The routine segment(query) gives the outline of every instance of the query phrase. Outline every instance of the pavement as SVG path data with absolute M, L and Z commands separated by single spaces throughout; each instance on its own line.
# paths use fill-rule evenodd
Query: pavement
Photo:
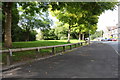
M 118 54 L 119 56 L 120 54 L 120 42 L 116 41 L 109 41 L 105 42 L 102 43 L 105 43 L 113 47 Z
M 118 41 L 94 41 L 94 43 L 104 43 L 110 45 L 116 52 L 120 57 L 120 42 Z
M 4 77 L 2 78 L 118 78 L 118 56 L 113 48 L 109 45 L 101 43 L 93 43 L 87 46 L 82 47 L 70 52 L 64 53 L 66 54 L 58 55 L 53 57 L 38 61 L 24 65 L 25 66 L 18 67 L 14 69 L 7 71 L 3 72 L 2 76 Z

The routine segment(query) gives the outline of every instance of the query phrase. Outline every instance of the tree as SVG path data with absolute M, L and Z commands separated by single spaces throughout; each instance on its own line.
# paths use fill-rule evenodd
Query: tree
M 68 26 L 68 41 L 67 42 L 70 42 L 70 32 L 71 32 L 71 29 L 75 24 L 76 23 L 76 18 L 78 17 L 75 14 L 69 13 L 66 11 L 66 9 L 62 9 L 62 10 L 55 10 L 55 11 L 51 11 L 54 14 L 54 16 L 56 16 L 60 21 L 63 22 L 63 24 L 68 24 L 69 26 Z M 64 12 L 65 12 L 65 13 Z M 64 13 L 64 14 L 63 13 Z M 80 15 L 80 14 L 79 14 Z
M 29 41 L 29 37 L 30 31 L 36 28 L 39 29 L 40 28 L 41 29 L 49 27 L 50 21 L 51 20 L 47 19 L 48 15 L 48 12 L 43 12 L 47 10 L 44 10 L 44 8 L 48 6 L 44 3 L 36 2 L 31 2 L 33 3 L 29 2 L 28 3 L 24 3 L 19 5 L 19 11 L 21 12 L 19 24 L 21 27 L 22 28 L 26 31 L 26 41 Z M 34 12 L 32 11 L 34 8 L 35 11 Z M 39 9 L 38 7 L 39 5 Z M 21 5 L 23 6 L 20 6 Z M 33 12 L 30 12 L 31 11 Z
M 93 34 L 90 36 L 92 40 L 96 38 L 103 37 L 103 30 L 99 31 L 97 31 Z
M 43 39 L 46 40 L 58 40 L 57 34 L 56 36 L 55 33 L 55 29 L 50 29 L 48 30 L 42 31 Z
M 12 42 L 19 41 L 26 41 L 27 36 L 23 37 L 25 36 L 22 36 L 27 34 L 25 29 L 21 28 L 23 27 L 18 26 L 18 23 L 20 20 L 21 15 L 19 15 L 19 10 L 17 6 L 19 4 L 15 3 L 14 4 L 12 10 L 12 24 L 11 29 L 12 33 L 11 31 L 12 37 Z M 36 32 L 34 30 L 30 30 L 32 31 L 29 31 L 29 38 L 30 42 L 31 40 L 35 40 L 35 38 Z
M 55 3 L 51 3 L 51 10 L 55 12 L 56 11 L 60 13 L 61 14 L 54 15 L 57 16 L 58 19 L 64 23 L 68 23 L 70 25 L 69 27 L 68 42 L 71 40 L 69 40 L 70 34 L 70 28 L 77 24 L 78 22 L 82 17 L 87 18 L 86 20 L 88 23 L 89 24 L 94 24 L 95 22 L 96 21 L 88 20 L 88 16 L 92 16 L 96 15 L 94 16 L 99 16 L 100 14 L 106 10 L 113 10 L 116 4 L 115 2 L 86 2 L 88 3 L 84 2 L 79 2 L 75 3 L 77 2 L 71 3 L 67 2 L 61 3 L 63 2 L 59 2 Z M 89 29 L 89 25 L 88 26 Z M 90 21 L 92 22 L 89 22 Z
M 78 34 L 78 40 L 80 41 L 82 37 L 80 36 L 84 33 L 85 29 L 86 29 L 84 24 L 79 24 L 81 25 L 78 25 L 74 27 L 72 27 L 73 32 L 79 33 Z
M 55 24 L 58 24 L 54 27 L 55 31 L 55 35 L 59 38 L 57 39 L 64 40 L 62 39 L 67 39 L 68 29 L 69 24 L 62 24 L 62 22 L 58 22 Z
M 8 48 L 11 48 L 12 46 L 11 30 L 12 20 L 13 22 L 12 18 L 13 20 L 12 16 L 16 15 L 14 12 L 15 10 L 12 11 L 12 9 L 15 7 L 12 5 L 16 4 L 19 4 L 21 7 L 22 5 L 23 13 L 30 16 L 34 16 L 36 13 L 41 14 L 40 11 L 42 11 L 42 12 L 47 10 L 48 8 L 48 3 L 42 2 L 44 3 L 40 2 L 20 2 L 16 3 L 10 2 L 3 2 L 2 8 L 3 8 L 4 23 L 3 25 L 4 33 L 4 42 L 5 42 L 4 46 Z
M 2 2 L 0 2 L 0 42 L 2 42 L 2 24 L 1 26 L 2 22 Z M 1 48 L 2 48 L 1 44 L 0 47 Z
M 11 48 L 12 46 L 11 32 L 11 28 L 12 18 L 12 10 L 13 2 L 7 2 L 3 3 L 3 6 L 2 7 L 5 15 L 5 19 L 4 30 L 5 31 L 4 34 L 4 39 L 5 43 L 4 46 L 8 48 Z
M 18 26 L 19 18 L 19 12 L 17 8 L 17 4 L 15 3 L 13 4 L 12 13 L 12 18 L 11 31 L 12 42 L 16 41 L 20 41 L 21 37 L 22 36 L 24 35 L 21 35 L 22 29 Z

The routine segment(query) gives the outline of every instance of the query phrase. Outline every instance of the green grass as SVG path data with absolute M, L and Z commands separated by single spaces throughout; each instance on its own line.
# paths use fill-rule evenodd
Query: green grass
M 43 46 L 48 46 L 55 45 L 68 44 L 67 41 L 68 40 L 43 40 L 39 41 L 35 41 L 23 42 L 13 42 L 13 48 L 22 48 L 33 47 L 37 47 L 40 46 L 38 47 Z M 76 40 L 71 40 L 70 44 L 71 43 L 78 43 L 80 41 Z
M 52 49 L 41 49 L 40 52 L 34 51 L 36 50 L 31 51 L 17 52 L 13 53 L 13 54 L 12 58 L 14 62 L 12 63 L 15 63 L 23 61 L 27 61 L 28 60 L 37 58 L 49 55 L 52 53 Z M 67 41 L 68 40 L 43 40 L 39 41 L 35 41 L 23 42 L 13 42 L 12 46 L 13 44 L 13 48 L 22 48 L 35 47 L 48 46 L 57 45 L 68 44 Z M 6 65 L 6 54 L 2 55 L 2 61 L 3 65 Z M 55 48 L 55 51 L 56 53 L 62 51 L 63 48 L 61 47 L 57 47 L 59 48 Z M 71 43 L 77 43 L 80 41 L 76 40 L 71 40 L 70 44 Z M 66 49 L 69 49 L 71 47 L 67 46 Z M 74 46 L 75 45 L 71 46 L 74 47 Z M 4 46 L 3 49 L 5 49 Z

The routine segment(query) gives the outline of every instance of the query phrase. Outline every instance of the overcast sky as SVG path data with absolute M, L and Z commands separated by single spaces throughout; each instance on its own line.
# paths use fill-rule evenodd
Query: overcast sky
M 112 11 L 110 10 L 106 11 L 99 16 L 98 26 L 98 30 L 105 30 L 106 26 L 116 26 L 116 25 L 118 22 L 118 7 L 116 7 L 116 10 Z

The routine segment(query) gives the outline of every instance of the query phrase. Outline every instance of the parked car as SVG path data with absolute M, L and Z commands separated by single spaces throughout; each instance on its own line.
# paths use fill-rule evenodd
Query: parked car
M 112 39 L 110 38 L 108 39 L 106 40 L 108 41 L 112 41 Z
M 112 41 L 116 41 L 118 40 L 113 38 Z
M 107 41 L 107 39 L 101 39 L 101 41 Z
M 101 39 L 101 41 L 104 41 L 104 39 Z
M 120 38 L 117 38 L 117 41 L 120 41 Z

